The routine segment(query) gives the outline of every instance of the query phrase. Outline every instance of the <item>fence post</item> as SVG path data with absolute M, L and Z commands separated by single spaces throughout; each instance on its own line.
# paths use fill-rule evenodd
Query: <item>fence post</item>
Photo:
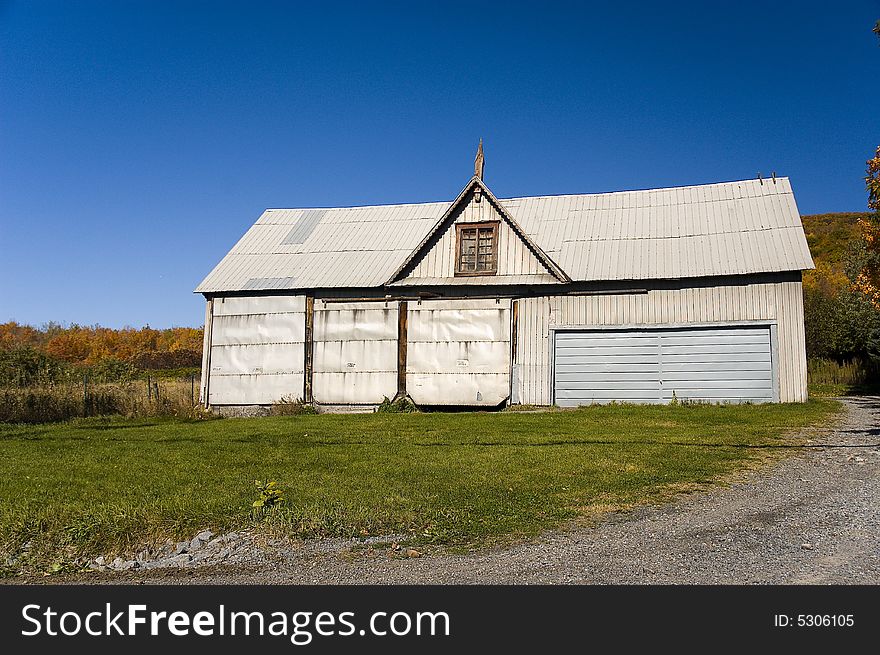
M 194 375 L 191 375 L 191 407 L 195 407 L 194 390 Z
M 147 380 L 148 402 L 148 403 L 152 401 L 152 394 L 151 379 L 150 375 L 148 375 Z
M 88 391 L 87 384 L 88 380 L 87 378 L 87 374 L 83 374 L 83 415 L 88 417 Z

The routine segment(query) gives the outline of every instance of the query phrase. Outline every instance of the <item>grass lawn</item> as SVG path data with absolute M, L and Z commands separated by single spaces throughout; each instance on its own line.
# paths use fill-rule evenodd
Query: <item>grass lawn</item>
M 408 534 L 415 543 L 439 543 L 457 546 L 483 545 L 534 534 L 603 507 L 617 507 L 666 498 L 672 491 L 711 482 L 774 451 L 772 446 L 791 445 L 782 435 L 829 418 L 841 408 L 835 400 L 815 400 L 803 405 L 719 406 L 610 406 L 546 412 L 320 415 L 208 421 L 93 419 L 41 426 L 0 425 L 0 553 L 17 553 L 29 541 L 28 562 L 37 571 L 77 557 L 110 554 L 168 538 L 189 538 L 202 527 L 223 530 L 255 525 L 251 504 L 257 497 L 254 480 L 275 480 L 285 495 L 283 507 L 262 522 L 300 537 Z

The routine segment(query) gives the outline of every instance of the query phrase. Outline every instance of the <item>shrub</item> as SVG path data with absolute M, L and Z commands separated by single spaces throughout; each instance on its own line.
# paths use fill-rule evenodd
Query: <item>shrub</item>
M 419 412 L 418 408 L 407 396 L 400 396 L 392 401 L 386 396 L 377 408 L 376 412 L 391 413 L 412 413 Z
M 200 351 L 184 349 L 179 350 L 167 351 L 155 351 L 141 352 L 132 357 L 131 361 L 133 365 L 140 369 L 146 370 L 165 369 L 179 369 L 199 367 L 201 364 L 202 355 Z
M 24 346 L 4 350 L 0 350 L 0 386 L 23 387 L 55 383 L 75 376 L 74 371 L 69 365 L 46 354 L 30 346 Z
M 90 382 L 97 383 L 107 383 L 134 380 L 137 377 L 139 372 L 135 366 L 127 362 L 111 357 L 109 358 L 104 358 L 94 365 L 81 369 L 83 374 L 87 377 Z
M 282 398 L 274 402 L 270 410 L 270 415 L 277 416 L 286 416 L 307 415 L 318 414 L 313 405 L 304 403 L 301 398 L 294 398 L 291 396 L 283 396 Z

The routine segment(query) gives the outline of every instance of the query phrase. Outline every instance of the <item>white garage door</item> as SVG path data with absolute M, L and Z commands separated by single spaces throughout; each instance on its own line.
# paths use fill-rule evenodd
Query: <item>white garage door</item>
M 752 327 L 558 331 L 555 338 L 554 381 L 555 403 L 563 407 L 615 401 L 638 403 L 668 403 L 672 398 L 708 402 L 772 402 L 774 397 L 769 326 Z

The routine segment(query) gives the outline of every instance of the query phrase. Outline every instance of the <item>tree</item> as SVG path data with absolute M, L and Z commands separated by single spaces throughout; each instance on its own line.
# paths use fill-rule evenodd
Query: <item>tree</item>
M 867 160 L 865 182 L 868 195 L 868 206 L 875 213 L 859 220 L 862 241 L 854 263 L 853 270 L 849 271 L 850 277 L 853 281 L 853 290 L 866 298 L 880 310 L 880 146 L 877 146 L 873 157 Z M 880 19 L 873 28 L 873 32 L 880 38 Z
M 880 146 L 878 146 L 875 153 L 874 157 L 866 162 L 866 175 L 865 180 L 868 193 L 868 207 L 874 210 L 880 210 Z
M 880 146 L 873 157 L 866 162 L 866 174 L 865 181 L 868 194 L 868 207 L 876 211 L 859 220 L 861 239 L 859 251 L 853 261 L 849 273 L 853 283 L 853 289 L 864 296 L 876 307 L 880 310 Z

